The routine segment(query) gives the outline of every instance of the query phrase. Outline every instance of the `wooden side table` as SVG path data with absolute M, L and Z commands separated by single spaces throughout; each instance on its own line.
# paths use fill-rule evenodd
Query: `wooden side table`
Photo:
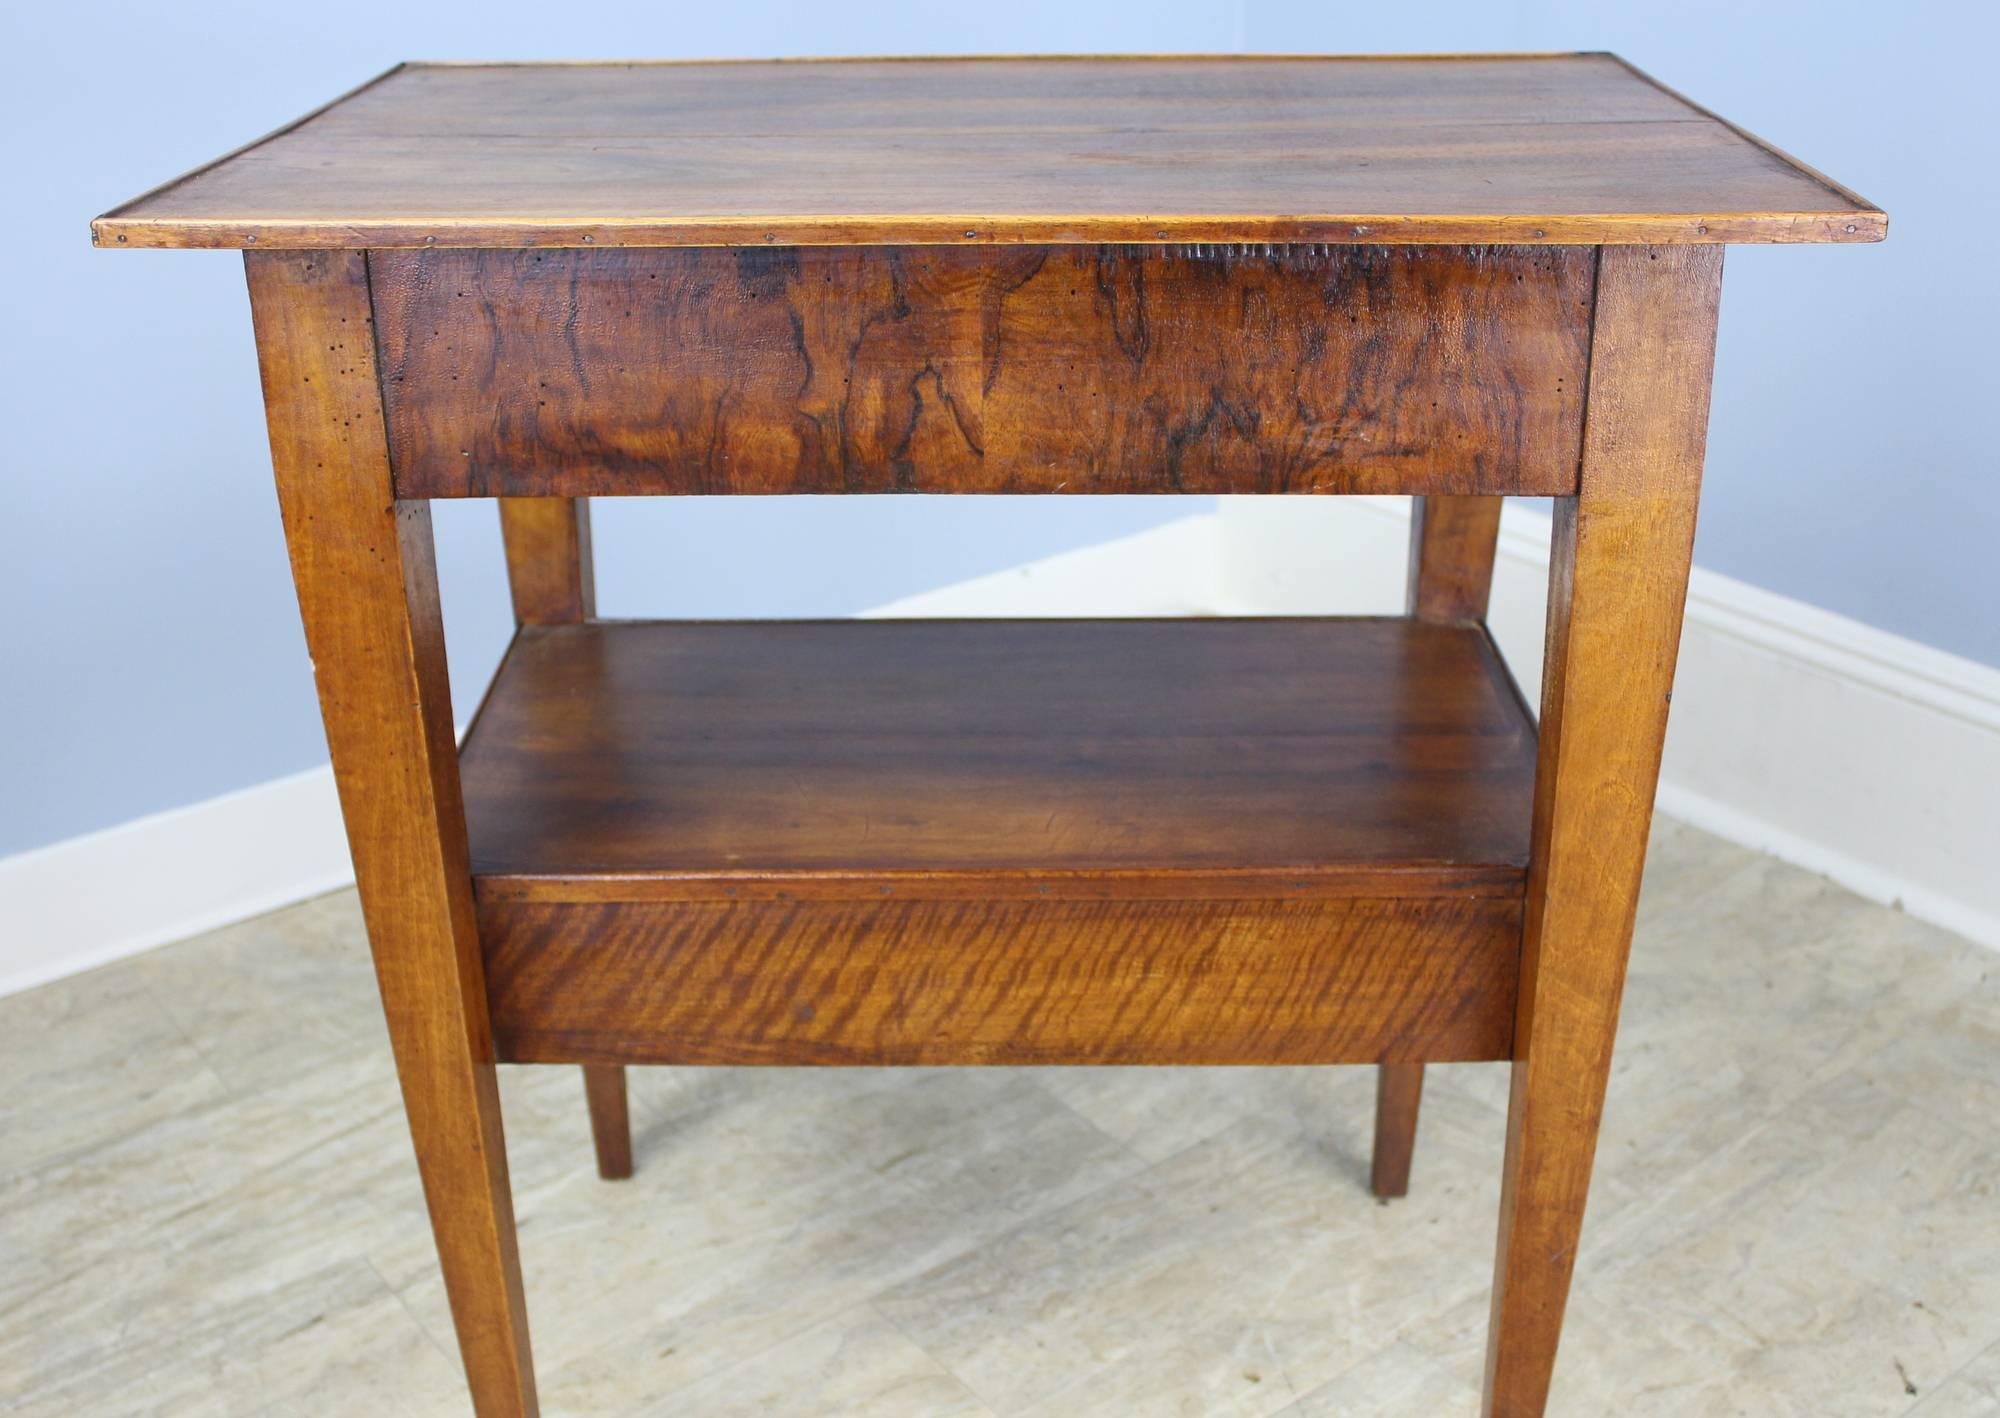
M 628 1172 L 623 1064 L 1367 1063 L 1381 1068 L 1375 1188 L 1404 1190 L 1425 1062 L 1511 1059 L 1513 1081 L 1486 1388 L 1489 1414 L 1542 1413 L 1584 1207 L 1658 768 L 1693 535 L 1723 242 L 1874 242 L 1886 219 L 1864 201 L 1606 55 L 1425 59 L 1068 59 L 401 67 L 294 125 L 99 219 L 99 245 L 244 248 L 286 534 L 409 1118 L 477 1412 L 536 1411 L 494 1063 L 582 1063 L 604 1174 Z M 748 624 L 598 621 L 591 597 L 587 496 L 903 492 L 1416 494 L 1407 619 Z M 453 739 L 428 502 L 458 496 L 498 498 L 519 631 L 462 747 Z M 1557 499 L 1540 734 L 1483 627 L 1501 496 Z

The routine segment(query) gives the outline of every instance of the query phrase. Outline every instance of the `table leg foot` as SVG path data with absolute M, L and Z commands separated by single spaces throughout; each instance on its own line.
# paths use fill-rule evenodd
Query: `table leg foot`
M 634 1172 L 627 1098 L 626 1069 L 619 1065 L 583 1065 L 587 1101 L 599 1174 L 605 1180 L 629 1179 Z
M 1384 1063 L 1378 1067 L 1378 1088 L 1370 1188 L 1379 1199 L 1386 1200 L 1407 1196 L 1425 1067 L 1419 1063 Z

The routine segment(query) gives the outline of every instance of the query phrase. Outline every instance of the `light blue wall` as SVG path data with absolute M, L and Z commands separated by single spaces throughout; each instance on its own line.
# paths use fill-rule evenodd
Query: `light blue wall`
M 0 471 L 10 515 L 0 572 L 0 853 L 22 849 L 307 767 L 324 756 L 270 486 L 240 263 L 230 254 L 92 252 L 87 217 L 407 57 L 593 57 L 795 53 L 1613 48 L 1854 184 L 1893 211 L 1893 242 L 1871 249 L 1732 252 L 1701 559 L 1721 570 L 1977 658 L 2000 664 L 2000 620 L 1990 548 L 2000 543 L 2000 484 L 1985 429 L 1996 383 L 1983 348 L 1999 314 L 1993 263 L 1961 240 L 1994 229 L 1994 95 L 1974 65 L 1996 36 L 1984 7 L 1903 5 L 1894 12 L 1788 3 L 1647 7 L 1654 17 L 1625 19 L 1600 3 L 1368 7 L 1238 0 L 1222 3 L 1024 3 L 978 8 L 907 3 L 666 5 L 609 0 L 551 10 L 544 2 L 158 5 L 117 0 L 102 5 L 9 6 L 0 17 L 0 121 L 9 137 L 7 339 L 0 342 Z M 873 499 L 601 506 L 599 563 L 611 594 L 675 614 L 841 613 L 1192 511 L 1170 502 Z M 468 679 L 492 662 L 508 624 L 491 507 L 457 504 L 437 512 L 453 656 Z
M 9 141 L 7 231 L 13 242 L 8 339 L 1 340 L 8 526 L 0 602 L 12 610 L 0 638 L 0 855 L 306 768 L 325 756 L 272 490 L 240 259 L 234 253 L 96 252 L 87 243 L 87 219 L 146 187 L 258 135 L 403 58 L 668 56 L 1002 49 L 1231 48 L 1236 19 L 1203 3 L 1148 4 L 1142 13 L 1030 0 L 982 14 L 911 3 L 865 7 L 757 2 L 676 6 L 611 0 L 552 8 L 542 0 L 324 5 L 113 0 L 105 5 L 0 5 L 0 100 Z M 838 614 L 1157 523 L 1192 509 L 1163 500 L 786 499 L 598 506 L 600 578 L 610 605 L 676 614 Z M 458 699 L 468 701 L 511 629 L 494 511 L 483 504 L 439 506 L 435 517 Z

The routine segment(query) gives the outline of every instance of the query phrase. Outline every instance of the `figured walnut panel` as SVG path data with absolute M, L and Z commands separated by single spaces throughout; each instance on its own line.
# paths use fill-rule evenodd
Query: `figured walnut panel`
M 370 258 L 397 489 L 403 497 L 872 492 L 1385 492 L 1566 494 L 1575 488 L 1594 253 L 1579 247 L 1093 247 L 376 251 Z
M 1519 896 L 1315 901 L 746 901 L 566 903 L 487 899 L 481 894 L 481 926 L 496 1047 L 503 1061 L 670 1064 L 1280 1064 L 1505 1058 L 1511 1050 L 1521 919 Z

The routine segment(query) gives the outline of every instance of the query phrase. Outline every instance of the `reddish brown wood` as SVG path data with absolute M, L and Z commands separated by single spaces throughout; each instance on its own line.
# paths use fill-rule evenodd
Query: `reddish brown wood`
M 516 624 L 574 624 L 590 619 L 595 613 L 588 502 L 578 498 L 507 498 L 498 500 Z M 600 1174 L 610 1180 L 631 1175 L 631 1145 L 625 1107 L 624 1071 L 615 1067 L 585 1068 L 585 1080 L 591 1125 Z
M 1210 241 L 1383 243 L 1869 241 L 1883 236 L 1884 216 L 1853 194 L 1604 54 L 1365 58 L 1313 57 L 1002 58 L 798 63 L 405 66 L 290 128 L 99 219 L 94 239 L 111 245 L 488 247 Z
M 387 252 L 371 255 L 397 486 L 403 496 L 837 492 L 1333 492 L 1566 493 L 1574 490 L 1592 262 L 1580 248 L 1279 248 L 1207 246 Z
M 281 510 L 383 1003 L 450 1303 L 477 1412 L 484 1418 L 533 1418 L 536 1400 L 470 877 L 427 505 L 395 501 L 390 484 L 362 257 L 353 253 L 251 253 L 246 259 Z
M 1419 496 L 1413 499 L 1407 594 L 1408 615 L 1422 621 L 1447 624 L 1483 623 L 1488 605 L 1502 501 L 1500 497 Z M 1422 1064 L 1384 1065 L 1378 1080 L 1373 1190 L 1381 1197 L 1405 1196 L 1422 1092 Z
M 516 624 L 564 624 L 587 620 L 595 615 L 594 586 L 588 504 L 579 498 L 499 498 L 498 502 Z
M 1380 1059 L 1495 1059 L 1510 1051 L 1520 924 L 1517 896 L 1196 901 L 991 900 L 584 902 L 481 900 L 489 995 L 500 1056 L 511 1061 L 709 1064 L 1202 1064 L 1359 1062 Z
M 1386 1200 L 1407 1196 L 1424 1075 L 1422 1062 L 1384 1063 L 1378 1067 L 1378 1092 L 1370 1186 L 1377 1197 Z
M 1534 833 L 1485 1400 L 1491 1418 L 1536 1418 L 1543 1413 L 1575 1257 L 1610 1063 L 1673 680 L 1702 466 L 1721 266 L 1720 250 L 1702 248 L 1619 249 L 1602 252 L 1585 454 L 1579 495 L 1557 503 Z
M 504 1057 L 525 1061 L 729 1063 L 1242 1062 L 1488 1057 L 1509 1046 L 1512 1024 L 1491 1003 L 1511 996 L 1533 740 L 1483 632 L 1403 621 L 1204 621 L 621 624 L 524 629 L 464 751 L 493 1014 Z
M 586 1064 L 582 1070 L 599 1174 L 605 1180 L 630 1179 L 634 1171 L 628 1107 L 626 1071 L 622 1066 Z
M 1532 785 L 1533 729 L 1483 631 L 1398 620 L 1191 620 L 620 623 L 523 628 L 463 749 L 463 771 L 476 874 L 516 898 L 633 900 L 722 894 L 1112 896 L 1516 894 L 1523 876 Z
M 1421 496 L 1413 500 L 1408 592 L 1408 613 L 1421 620 L 1443 623 L 1484 622 L 1488 607 L 1502 503 L 1502 497 L 1455 497 Z
M 630 1166 L 622 1062 L 1378 1062 L 1377 1190 L 1405 1186 L 1425 1059 L 1512 1056 L 1513 1088 L 1485 1404 L 1499 1418 L 1542 1414 L 1579 1233 L 1659 759 L 1691 541 L 1719 271 L 1715 241 L 1878 240 L 1886 219 L 1859 198 L 1606 55 L 1494 59 L 1083 59 L 658 66 L 409 67 L 94 224 L 103 244 L 258 247 L 249 265 L 282 510 L 398 1068 L 475 1404 L 487 1418 L 535 1411 L 493 1058 L 584 1061 L 603 1170 Z M 589 625 L 587 494 L 897 491 L 1417 492 L 1411 623 L 614 627 Z M 521 632 L 457 774 L 426 508 L 401 497 L 516 498 L 503 510 Z M 1482 629 L 1497 494 L 1558 495 L 1542 740 L 1530 805 L 1530 727 Z

